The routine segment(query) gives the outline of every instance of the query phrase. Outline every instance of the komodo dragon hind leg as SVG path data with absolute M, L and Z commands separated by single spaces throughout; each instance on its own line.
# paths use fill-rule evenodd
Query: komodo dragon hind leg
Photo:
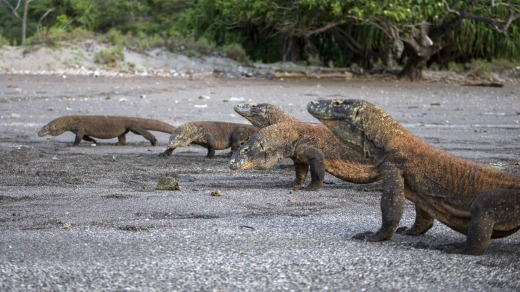
M 118 143 L 115 144 L 117 145 L 125 145 L 126 143 L 126 134 L 127 132 L 123 133 L 122 135 L 118 136 Z
M 325 159 L 324 155 L 322 151 L 318 149 L 313 147 L 308 148 L 303 150 L 302 154 L 309 163 L 311 178 L 311 182 L 303 190 L 310 191 L 315 191 L 322 187 L 325 174 Z
M 209 158 L 214 158 L 215 156 L 215 140 L 212 135 L 208 134 L 207 133 L 204 137 L 206 141 L 207 145 L 207 149 L 208 151 L 206 157 Z
M 152 146 L 154 146 L 157 144 L 157 140 L 155 136 L 150 132 L 133 123 L 128 127 L 128 131 L 131 131 L 132 133 L 140 135 L 149 140 Z M 122 136 L 123 136 L 124 139 L 124 134 L 118 137 L 118 138 Z M 121 145 L 125 144 L 123 143 L 124 144 L 119 144 Z
M 97 144 L 97 141 L 89 136 L 84 135 L 83 138 L 83 140 L 91 142 L 95 144 Z
M 466 241 L 437 246 L 437 248 L 445 251 L 449 253 L 459 253 L 471 255 L 480 255 L 486 252 L 492 237 L 503 237 L 514 233 L 520 229 L 520 189 L 496 189 L 484 192 L 478 196 L 472 204 L 470 209 L 471 215 Z M 502 231 L 495 229 L 496 225 L 502 226 L 506 231 Z

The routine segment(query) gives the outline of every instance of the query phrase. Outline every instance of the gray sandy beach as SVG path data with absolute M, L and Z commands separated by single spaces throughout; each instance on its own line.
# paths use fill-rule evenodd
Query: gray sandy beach
M 373 243 L 351 240 L 354 234 L 380 228 L 380 183 L 360 185 L 342 181 L 327 173 L 324 187 L 315 192 L 293 191 L 289 187 L 295 176 L 291 160 L 285 160 L 270 170 L 233 171 L 229 169 L 229 150 L 218 151 L 215 159 L 207 159 L 205 148 L 194 146 L 176 149 L 171 157 L 157 157 L 165 149 L 170 135 L 154 132 L 160 143 L 154 147 L 142 137 L 129 133 L 126 146 L 113 146 L 117 139 L 101 140 L 94 146 L 83 140 L 78 147 L 71 147 L 74 137 L 71 132 L 48 139 L 37 135 L 38 130 L 50 120 L 63 115 L 82 114 L 126 115 L 158 119 L 178 126 L 188 121 L 211 120 L 248 123 L 232 109 L 239 102 L 265 102 L 278 105 L 303 121 L 318 122 L 306 112 L 306 104 L 314 99 L 350 98 L 365 99 L 381 106 L 409 130 L 430 144 L 461 157 L 520 174 L 520 85 L 508 84 L 501 88 L 464 86 L 457 83 L 366 80 L 267 80 L 215 78 L 103 77 L 0 74 L 0 291 L 324 291 L 520 291 L 520 232 L 506 238 L 493 240 L 486 254 L 481 256 L 447 254 L 436 249 L 435 245 L 466 240 L 464 236 L 439 223 L 423 236 L 412 237 L 395 234 L 391 241 Z M 160 191 L 154 189 L 161 177 L 176 177 L 183 191 Z M 413 205 L 408 202 L 401 225 L 412 225 L 415 215 Z M 211 196 L 218 189 L 222 196 Z

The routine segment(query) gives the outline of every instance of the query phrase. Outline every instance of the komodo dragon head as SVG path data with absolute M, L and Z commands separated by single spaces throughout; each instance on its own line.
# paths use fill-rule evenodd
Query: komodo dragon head
M 368 157 L 373 156 L 375 148 L 383 149 L 397 142 L 403 129 L 401 125 L 388 114 L 379 107 L 367 101 L 354 99 L 346 100 L 318 100 L 310 102 L 307 107 L 308 112 L 330 129 L 337 138 L 352 148 Z
M 309 113 L 330 129 L 338 138 L 349 146 L 361 153 L 363 152 L 364 140 L 364 125 L 362 115 L 365 106 L 366 106 L 365 102 L 358 100 L 339 100 L 318 100 L 310 102 L 307 107 Z
M 169 142 L 167 148 L 172 149 L 179 147 L 184 147 L 195 141 L 200 138 L 201 134 L 197 127 L 190 123 L 185 123 L 174 130 L 170 137 Z
M 286 152 L 288 151 L 285 141 L 279 134 L 277 130 L 277 125 L 273 125 L 261 129 L 258 133 L 248 140 L 237 149 L 232 156 L 230 162 L 230 168 L 234 170 L 254 169 L 261 170 L 269 169 L 281 160 L 288 156 Z
M 247 119 L 253 125 L 258 128 L 262 128 L 281 122 L 299 122 L 296 118 L 282 110 L 280 107 L 273 105 L 265 103 L 258 104 L 254 103 L 247 104 L 239 104 L 235 105 L 234 110 L 243 117 Z
M 71 129 L 70 125 L 73 122 L 68 120 L 71 118 L 66 119 L 66 117 L 61 117 L 56 119 L 55 119 L 50 122 L 41 128 L 38 134 L 41 137 L 49 135 L 56 136 L 60 135 L 69 130 Z M 65 125 L 64 126 L 64 121 L 68 121 L 67 125 Z M 66 128 L 65 126 L 68 126 L 67 130 Z

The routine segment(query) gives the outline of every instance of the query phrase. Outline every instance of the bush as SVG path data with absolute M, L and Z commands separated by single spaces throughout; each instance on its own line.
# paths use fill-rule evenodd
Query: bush
M 110 44 L 114 46 L 124 46 L 127 37 L 126 36 L 122 34 L 122 32 L 116 29 L 110 29 L 107 33 L 102 36 L 102 41 L 108 42 Z
M 105 65 L 108 67 L 116 67 L 118 63 L 119 62 L 124 61 L 124 54 L 122 49 L 120 46 L 116 46 L 106 49 L 107 50 L 102 50 L 94 57 L 94 61 L 96 64 Z
M 250 58 L 249 57 L 243 47 L 239 44 L 235 43 L 236 44 L 230 44 L 223 47 L 222 46 L 222 51 L 225 56 L 229 58 L 237 61 L 244 64 L 250 64 L 251 62 Z
M 4 47 L 2 46 L 6 46 L 10 45 L 10 44 L 9 40 L 1 36 L 0 37 L 0 48 Z
M 32 37 L 27 39 L 27 44 L 31 45 L 44 44 L 48 46 L 57 46 L 61 43 L 66 42 L 80 42 L 85 40 L 94 38 L 94 33 L 87 30 L 83 28 L 75 28 L 71 31 L 68 31 L 62 28 L 54 27 L 49 28 L 43 28 L 39 33 Z

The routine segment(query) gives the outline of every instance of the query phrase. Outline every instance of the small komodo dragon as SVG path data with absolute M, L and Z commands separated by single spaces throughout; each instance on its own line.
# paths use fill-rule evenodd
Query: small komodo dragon
M 77 147 L 82 140 L 98 143 L 92 137 L 103 139 L 109 139 L 117 137 L 118 141 L 117 145 L 123 145 L 127 142 L 125 135 L 130 132 L 140 135 L 150 141 L 154 147 L 157 143 L 157 139 L 150 131 L 157 131 L 171 134 L 175 130 L 174 126 L 157 120 L 123 116 L 91 115 L 71 115 L 59 117 L 53 120 L 46 125 L 42 127 L 38 134 L 41 137 L 48 135 L 57 136 L 67 131 L 73 132 L 76 136 L 73 145 Z
M 366 232 L 355 235 L 354 239 L 373 241 L 390 240 L 398 225 L 403 213 L 404 200 L 407 199 L 416 204 L 416 220 L 411 228 L 401 227 L 397 232 L 413 235 L 425 234 L 433 225 L 434 219 L 467 236 L 466 241 L 447 244 L 437 247 L 444 251 L 476 255 L 485 253 L 490 243 L 491 238 L 505 237 L 514 233 L 520 229 L 520 176 L 500 171 L 494 168 L 459 158 L 432 146 L 412 134 L 379 107 L 362 100 L 321 100 L 308 103 L 308 111 L 329 128 L 342 141 L 371 159 L 381 172 L 383 179 L 383 192 L 381 201 L 382 225 L 377 232 Z
M 247 119 L 254 125 L 262 129 L 235 152 L 230 161 L 230 168 L 235 170 L 240 169 L 269 169 L 284 158 L 291 158 L 294 163 L 296 177 L 292 184 L 294 190 L 300 189 L 307 176 L 309 169 L 311 174 L 311 181 L 304 190 L 313 191 L 318 190 L 323 184 L 325 171 L 343 180 L 355 183 L 370 183 L 380 179 L 379 171 L 370 161 L 338 140 L 329 129 L 321 124 L 301 123 L 298 119 L 282 110 L 280 107 L 264 103 L 262 104 L 240 104 L 235 106 L 235 111 Z
M 208 152 L 206 157 L 211 158 L 215 157 L 215 150 L 223 150 L 231 147 L 231 153 L 235 151 L 240 145 L 254 135 L 259 130 L 255 127 L 250 125 L 235 123 L 212 121 L 200 121 L 196 122 L 188 122 L 178 127 L 171 135 L 167 149 L 158 156 L 171 156 L 172 152 L 178 147 L 183 147 L 189 144 L 196 144 L 207 148 Z

